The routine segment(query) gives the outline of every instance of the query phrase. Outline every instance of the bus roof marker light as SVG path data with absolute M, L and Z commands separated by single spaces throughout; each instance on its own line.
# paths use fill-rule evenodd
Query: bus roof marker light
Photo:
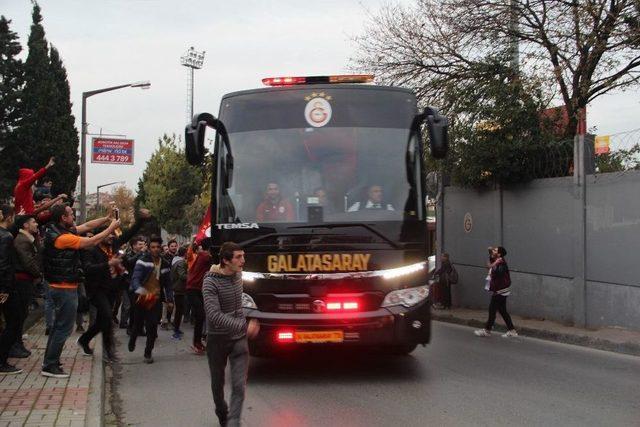
M 284 76 L 263 78 L 262 83 L 267 86 L 283 86 L 302 85 L 325 84 L 356 83 L 372 83 L 374 79 L 374 75 L 370 74 L 358 74 L 356 75 L 342 75 L 320 76 Z

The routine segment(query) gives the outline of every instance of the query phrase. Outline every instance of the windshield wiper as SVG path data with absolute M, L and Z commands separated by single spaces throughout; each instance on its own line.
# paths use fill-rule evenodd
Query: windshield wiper
M 288 227 L 288 229 L 298 229 L 321 228 L 331 229 L 336 228 L 361 227 L 364 228 L 383 240 L 384 242 L 388 244 L 395 249 L 401 249 L 400 245 L 374 228 L 367 224 L 357 223 L 329 223 L 325 224 L 305 225 Z

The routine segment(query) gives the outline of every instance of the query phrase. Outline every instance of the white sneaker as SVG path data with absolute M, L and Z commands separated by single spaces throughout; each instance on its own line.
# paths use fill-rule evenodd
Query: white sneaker
M 474 331 L 474 334 L 479 337 L 489 337 L 491 334 L 491 332 L 485 329 L 479 329 Z
M 504 338 L 514 337 L 518 337 L 519 336 L 516 330 L 514 329 L 510 330 L 509 329 L 506 333 L 501 335 Z

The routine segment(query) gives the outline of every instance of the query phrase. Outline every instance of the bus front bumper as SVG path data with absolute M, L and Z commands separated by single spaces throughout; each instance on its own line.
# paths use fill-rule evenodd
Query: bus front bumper
M 244 309 L 247 319 L 257 319 L 260 324 L 260 331 L 257 337 L 250 342 L 252 347 L 269 348 L 287 345 L 297 346 L 334 344 L 347 346 L 362 345 L 403 345 L 426 344 L 430 341 L 431 323 L 430 304 L 428 298 L 414 307 L 395 306 L 382 308 L 374 311 L 351 313 L 323 313 L 317 314 L 269 313 L 251 309 Z

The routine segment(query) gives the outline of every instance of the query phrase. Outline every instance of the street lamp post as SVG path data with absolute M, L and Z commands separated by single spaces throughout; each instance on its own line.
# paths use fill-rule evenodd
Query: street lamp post
M 148 89 L 150 86 L 150 82 L 146 81 L 138 82 L 109 87 L 91 91 L 83 92 L 82 97 L 82 111 L 81 140 L 81 161 L 80 210 L 79 223 L 85 223 L 87 214 L 86 197 L 86 139 L 87 131 L 86 108 L 86 100 L 91 96 L 106 92 L 120 89 L 128 87 L 138 87 L 144 89 Z
M 101 188 L 116 184 L 125 184 L 125 181 L 119 181 L 115 182 L 111 182 L 106 184 L 104 184 L 97 186 L 96 201 L 96 212 L 99 208 L 100 204 L 100 188 Z

